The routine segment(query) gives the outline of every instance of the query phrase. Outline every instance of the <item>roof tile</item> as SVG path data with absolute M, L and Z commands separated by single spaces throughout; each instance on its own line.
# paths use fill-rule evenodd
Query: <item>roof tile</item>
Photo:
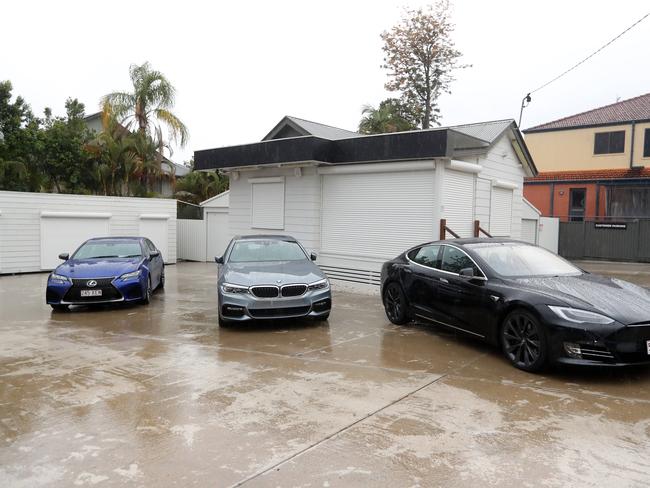
M 628 168 L 612 169 L 590 170 L 561 171 L 551 172 L 541 172 L 537 176 L 525 178 L 525 182 L 554 181 L 580 181 L 589 180 L 612 179 L 627 179 L 650 178 L 650 168 Z

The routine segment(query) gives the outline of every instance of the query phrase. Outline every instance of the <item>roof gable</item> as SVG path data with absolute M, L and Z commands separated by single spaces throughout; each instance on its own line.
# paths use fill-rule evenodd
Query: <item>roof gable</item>
M 625 123 L 626 122 L 650 120 L 650 93 L 639 96 L 604 106 L 529 128 L 522 132 L 528 133 L 593 126 Z
M 310 121 L 291 116 L 286 116 L 261 140 L 263 141 L 310 135 L 329 140 L 338 140 L 362 136 L 359 133 L 331 126 Z

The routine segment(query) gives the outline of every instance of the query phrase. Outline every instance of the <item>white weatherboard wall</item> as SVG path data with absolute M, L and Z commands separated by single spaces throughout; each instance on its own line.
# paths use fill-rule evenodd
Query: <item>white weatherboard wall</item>
M 521 238 L 521 227 L 523 196 L 523 182 L 526 175 L 524 168 L 519 161 L 510 141 L 511 134 L 508 129 L 489 150 L 486 154 L 456 158 L 466 162 L 477 164 L 481 167 L 481 171 L 477 174 L 476 189 L 476 198 L 474 208 L 474 218 L 480 221 L 481 227 L 491 232 L 493 226 L 490 218 L 492 213 L 493 195 L 493 190 L 510 188 L 512 192 L 511 222 L 508 237 Z M 499 223 L 496 230 L 499 230 Z
M 162 252 L 167 263 L 176 263 L 176 201 L 171 199 L 112 197 L 0 191 L 0 273 L 16 273 L 49 270 L 59 263 L 58 254 L 67 252 L 71 253 L 88 237 L 123 236 L 137 236 L 152 229 L 152 235 L 147 235 Z M 156 216 L 156 220 L 165 222 L 167 233 L 163 236 L 158 225 L 158 229 L 141 228 L 142 216 Z

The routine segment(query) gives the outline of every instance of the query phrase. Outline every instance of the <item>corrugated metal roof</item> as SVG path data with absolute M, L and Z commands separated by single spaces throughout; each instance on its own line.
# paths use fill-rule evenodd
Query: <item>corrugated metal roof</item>
M 349 138 L 362 136 L 359 133 L 323 124 L 306 120 L 291 116 L 286 117 L 304 129 L 308 134 L 327 139 L 332 140 L 346 139 Z
M 574 128 L 586 126 L 603 125 L 621 123 L 644 120 L 650 120 L 650 93 L 632 98 L 566 117 L 530 128 L 525 130 L 524 133 L 551 130 L 557 130 Z
M 467 135 L 484 141 L 491 145 L 514 121 L 513 119 L 506 119 L 502 120 L 491 121 L 469 124 L 465 124 L 454 126 L 450 126 L 449 128 Z

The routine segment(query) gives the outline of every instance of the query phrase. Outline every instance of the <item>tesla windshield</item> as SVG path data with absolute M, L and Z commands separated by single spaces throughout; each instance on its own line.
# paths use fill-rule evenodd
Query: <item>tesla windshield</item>
M 576 275 L 582 273 L 579 269 L 556 255 L 544 249 L 535 246 L 513 243 L 482 243 L 480 244 L 470 244 L 466 245 L 485 261 L 495 272 L 504 277 L 512 277 L 561 276 Z
M 91 241 L 82 245 L 73 255 L 73 259 L 86 259 L 109 258 L 141 257 L 142 253 L 140 243 L 136 241 Z
M 308 259 L 306 255 L 298 243 L 289 241 L 273 240 L 242 240 L 234 243 L 229 259 L 230 262 L 259 262 L 282 261 L 295 261 Z

